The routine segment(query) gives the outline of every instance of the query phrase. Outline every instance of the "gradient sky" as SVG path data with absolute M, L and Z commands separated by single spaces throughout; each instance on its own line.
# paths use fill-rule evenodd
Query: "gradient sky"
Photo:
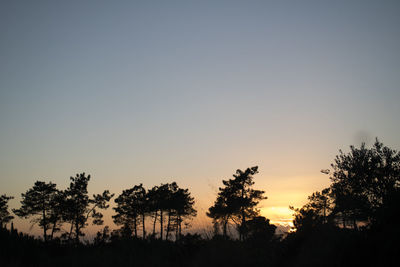
M 256 188 L 265 190 L 269 199 L 261 203 L 263 214 L 275 221 L 289 219 L 288 205 L 301 206 L 308 195 L 329 185 L 329 178 L 319 171 L 329 167 L 338 151 L 364 141 L 370 144 L 376 137 L 394 149 L 400 149 L 400 51 L 400 1 L 91 1 L 12 1 L 0 2 L 0 194 L 15 195 L 10 207 L 18 207 L 21 193 L 25 192 L 36 180 L 53 181 L 61 188 L 67 187 L 70 177 L 82 171 L 93 175 L 88 189 L 94 194 L 108 188 L 116 194 L 141 182 L 148 187 L 172 181 L 189 188 L 196 199 L 200 222 L 205 224 L 204 212 L 213 202 L 222 179 L 229 179 L 236 169 L 259 165 L 260 173 L 255 176 Z M 29 232 L 28 224 L 17 220 L 16 226 Z

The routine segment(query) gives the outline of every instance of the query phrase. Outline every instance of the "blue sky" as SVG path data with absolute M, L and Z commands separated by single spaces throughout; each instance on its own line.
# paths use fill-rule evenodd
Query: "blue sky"
M 67 186 L 69 177 L 83 171 L 92 174 L 91 191 L 100 191 L 107 188 L 118 194 L 121 190 L 142 182 L 149 187 L 164 182 L 177 181 L 181 186 L 190 188 L 202 212 L 214 201 L 216 188 L 237 169 L 260 165 L 260 173 L 255 177 L 257 186 L 267 191 L 268 200 L 263 203 L 265 209 L 301 205 L 309 194 L 329 184 L 329 178 L 318 171 L 328 167 L 340 149 L 365 141 L 370 144 L 376 136 L 391 148 L 400 149 L 399 101 L 400 97 L 400 4 L 396 1 L 3 1 L 0 5 L 0 192 L 17 196 L 10 204 L 18 207 L 19 196 L 38 180 L 52 181 L 63 187 Z

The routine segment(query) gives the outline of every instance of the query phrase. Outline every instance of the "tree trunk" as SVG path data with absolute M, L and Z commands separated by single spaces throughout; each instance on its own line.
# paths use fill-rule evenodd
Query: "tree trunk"
M 245 225 L 246 223 L 244 211 L 242 211 L 242 220 L 240 228 L 241 228 L 240 233 L 240 240 L 243 241 L 245 237 L 245 229 L 246 225 Z
M 145 215 L 143 212 L 142 217 L 142 224 L 143 230 L 142 228 L 143 232 L 143 239 L 147 238 L 146 237 L 145 222 Z
M 43 231 L 44 241 L 46 244 L 47 240 L 47 230 L 46 226 L 43 226 Z
M 178 236 L 180 240 L 182 233 L 181 220 L 179 220 L 179 226 L 178 224 L 179 229 L 179 233 Z
M 167 227 L 166 236 L 166 240 L 170 239 L 169 238 L 170 229 L 171 215 L 171 211 L 169 211 L 168 214 L 168 220 Z
M 69 233 L 69 240 L 71 240 L 73 229 L 73 222 L 71 222 L 71 225 Z
M 175 237 L 176 241 L 180 239 L 179 232 L 180 221 L 180 217 L 178 214 L 176 218 L 176 222 Z
M 226 239 L 227 235 L 227 226 L 228 220 L 224 220 L 223 223 L 223 235 Z
M 163 237 L 163 212 L 164 211 L 160 210 L 160 238 L 162 241 Z
M 137 217 L 135 217 L 134 220 L 134 230 L 135 238 L 137 238 Z
M 76 231 L 75 242 L 77 246 L 79 243 L 79 232 L 80 234 L 79 224 L 77 221 L 75 224 L 75 233 Z
M 156 211 L 155 210 L 153 225 L 153 236 L 155 236 L 156 224 L 158 212 Z
M 57 222 L 56 220 L 53 224 L 52 230 L 51 233 L 50 240 L 53 240 L 53 238 L 55 230 L 57 223 Z
M 245 212 L 243 206 L 241 212 L 242 217 L 242 221 L 240 227 L 241 230 L 240 231 L 239 230 L 240 234 L 239 238 L 242 242 L 244 238 L 244 233 L 245 229 L 244 229 L 246 221 L 245 218 Z M 245 195 L 244 191 L 245 185 L 243 181 L 241 192 L 241 198 L 244 199 L 244 195 Z
M 47 224 L 46 219 L 46 215 L 44 207 L 43 210 L 43 231 L 44 241 L 46 244 L 47 240 L 47 231 L 46 222 Z

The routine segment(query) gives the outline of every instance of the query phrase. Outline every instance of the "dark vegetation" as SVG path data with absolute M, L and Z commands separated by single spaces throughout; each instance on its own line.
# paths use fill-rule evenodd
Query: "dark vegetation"
M 236 171 L 232 179 L 224 180 L 213 206 L 208 209 L 207 216 L 212 219 L 214 232 L 209 236 L 186 233 L 182 229 L 189 227 L 191 219 L 196 215 L 194 200 L 188 189 L 182 189 L 174 182 L 146 189 L 141 184 L 125 190 L 114 199 L 115 203 L 113 220 L 120 228 L 111 232 L 107 225 L 89 242 L 84 240 L 84 228 L 90 223 L 103 225 L 101 210 L 107 209 L 114 195 L 107 191 L 89 197 L 87 188 L 90 177 L 83 173 L 71 178 L 69 187 L 64 190 L 57 189 L 56 184 L 37 181 L 22 197 L 21 207 L 12 211 L 21 218 L 28 218 L 42 229 L 42 237 L 38 238 L 20 233 L 14 229 L 12 222 L 13 216 L 8 208 L 8 202 L 12 197 L 4 195 L 0 196 L 0 266 L 352 266 L 356 265 L 371 266 L 382 266 L 395 265 L 400 249 L 399 241 L 400 187 L 400 153 L 385 146 L 377 140 L 371 149 L 363 144 L 358 148 L 351 146 L 348 154 L 340 152 L 329 170 L 322 170 L 332 181 L 331 186 L 309 196 L 306 204 L 300 208 L 291 207 L 294 213 L 294 230 L 283 237 L 275 234 L 276 226 L 271 224 L 268 219 L 260 215 L 257 204 L 266 198 L 263 191 L 254 189 L 253 176 L 259 172 L 257 167 Z

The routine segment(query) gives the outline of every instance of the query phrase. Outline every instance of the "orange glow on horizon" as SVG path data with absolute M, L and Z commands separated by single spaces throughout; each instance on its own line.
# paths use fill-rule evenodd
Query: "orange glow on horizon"
M 262 208 L 260 212 L 262 216 L 263 216 L 270 220 L 270 223 L 280 225 L 293 227 L 292 219 L 293 221 L 293 211 L 291 210 L 287 207 L 265 207 L 267 208 Z

